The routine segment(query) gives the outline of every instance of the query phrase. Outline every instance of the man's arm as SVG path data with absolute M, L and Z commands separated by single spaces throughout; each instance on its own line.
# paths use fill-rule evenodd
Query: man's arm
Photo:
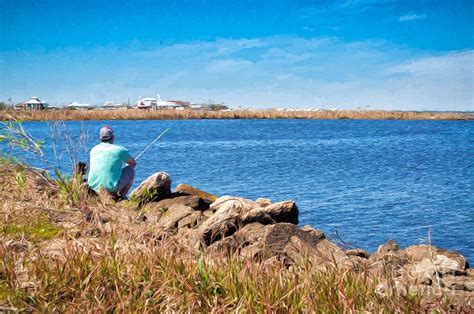
M 129 158 L 126 162 L 127 164 L 133 168 L 136 166 L 136 162 L 134 158 L 133 157 L 129 157 Z

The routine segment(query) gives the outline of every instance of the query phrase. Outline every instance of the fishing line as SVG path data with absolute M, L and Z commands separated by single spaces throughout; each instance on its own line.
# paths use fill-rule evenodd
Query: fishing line
M 168 128 L 164 131 L 156 138 L 146 147 L 145 148 L 142 152 L 141 151 L 135 159 L 135 160 L 139 160 L 137 159 L 142 155 L 157 141 L 167 132 L 171 129 L 169 128 Z

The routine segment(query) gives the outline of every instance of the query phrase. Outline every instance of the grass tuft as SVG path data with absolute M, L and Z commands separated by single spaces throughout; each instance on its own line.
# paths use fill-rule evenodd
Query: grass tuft
M 9 236 L 15 239 L 25 238 L 31 241 L 35 241 L 48 240 L 52 239 L 57 236 L 62 232 L 62 228 L 60 228 L 52 224 L 45 222 L 35 222 L 31 224 L 8 224 L 2 227 L 2 231 L 3 235 Z

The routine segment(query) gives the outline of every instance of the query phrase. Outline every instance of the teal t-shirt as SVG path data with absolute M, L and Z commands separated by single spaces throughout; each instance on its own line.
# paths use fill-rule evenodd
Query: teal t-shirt
M 93 147 L 90 153 L 90 169 L 88 177 L 88 183 L 91 188 L 97 192 L 99 191 L 100 186 L 102 186 L 109 191 L 114 191 L 117 186 L 121 176 L 122 172 L 123 163 L 127 161 L 131 156 L 126 148 L 116 145 L 103 142 Z

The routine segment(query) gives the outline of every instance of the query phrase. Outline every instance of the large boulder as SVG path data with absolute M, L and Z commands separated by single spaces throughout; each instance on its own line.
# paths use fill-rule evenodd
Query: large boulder
M 215 213 L 221 213 L 233 212 L 242 215 L 259 205 L 257 203 L 245 198 L 240 197 L 226 196 L 222 196 L 215 200 L 210 206 L 209 210 Z
M 429 283 L 441 284 L 440 278 L 448 275 L 455 276 L 463 276 L 467 275 L 466 268 L 468 267 L 466 258 L 459 253 L 437 248 L 429 245 L 418 245 L 416 246 L 411 246 L 405 249 L 406 255 L 410 263 L 405 266 L 406 276 L 409 276 L 419 282 L 431 284 Z
M 206 201 L 197 196 L 189 195 L 182 195 L 173 193 L 165 197 L 168 197 L 157 202 L 148 203 L 144 207 L 162 208 L 167 209 L 171 208 L 175 206 L 187 206 L 200 211 L 204 211 L 208 209 L 210 204 Z
M 231 236 L 226 237 L 219 241 L 213 243 L 209 248 L 211 250 L 226 250 L 234 253 L 236 252 L 241 256 L 246 258 L 267 259 L 275 257 L 287 265 L 291 265 L 295 263 L 303 263 L 309 262 L 323 269 L 335 262 L 342 263 L 351 259 L 343 250 L 336 245 L 325 239 L 324 233 L 311 227 L 307 226 L 299 229 L 295 224 L 289 223 L 278 223 L 267 225 L 255 222 L 246 225 L 239 229 Z
M 157 201 L 164 198 L 171 193 L 170 189 L 171 185 L 171 181 L 170 177 L 167 173 L 163 172 L 159 172 L 154 174 L 146 179 L 135 189 L 131 193 L 131 200 L 138 203 L 142 204 L 154 201 Z
M 199 228 L 203 242 L 207 245 L 209 245 L 216 241 L 233 234 L 237 230 L 244 224 L 242 220 L 243 215 L 250 211 L 257 204 L 254 202 L 244 198 L 238 197 L 224 196 L 219 198 L 210 205 L 209 211 L 214 213 L 205 221 L 202 224 Z
M 361 258 L 368 259 L 370 255 L 367 251 L 362 249 L 357 248 L 355 249 L 351 249 L 345 250 L 345 253 L 350 256 L 354 256 L 361 257 Z
M 181 220 L 189 216 L 195 212 L 192 207 L 180 205 L 176 205 L 167 209 L 168 210 L 163 210 L 161 217 L 158 222 L 158 227 L 162 228 L 166 231 L 172 231 L 177 229 Z
M 178 229 L 187 228 L 193 229 L 198 227 L 201 223 L 207 219 L 207 217 L 203 215 L 200 211 L 194 211 L 189 215 L 179 220 L 177 225 Z
M 243 215 L 242 220 L 244 224 L 255 222 L 258 222 L 264 224 L 269 224 L 281 222 L 286 222 L 296 224 L 298 224 L 298 209 L 294 201 L 285 201 L 273 204 L 255 202 L 260 206 L 253 208 Z M 260 207 L 262 205 L 265 207 Z
M 467 260 L 464 256 L 457 252 L 447 250 L 438 248 L 428 245 L 417 245 L 415 246 L 411 246 L 405 249 L 405 253 L 412 263 L 417 263 L 421 262 L 426 259 L 436 262 L 438 266 L 442 272 L 463 272 L 468 267 Z
M 452 290 L 458 290 L 467 291 L 471 292 L 474 291 L 474 278 L 473 278 L 469 276 L 456 276 L 448 275 L 450 276 L 443 277 L 441 280 L 441 285 L 448 288 Z
M 217 198 L 216 196 L 206 192 L 200 190 L 196 188 L 186 184 L 180 184 L 176 187 L 175 192 L 177 193 L 197 196 L 206 201 L 210 203 L 214 202 Z
M 221 212 L 217 212 L 205 221 L 202 224 L 199 229 L 202 239 L 206 245 L 210 245 L 210 244 L 234 233 L 238 228 L 241 223 L 241 218 L 239 214 L 231 211 L 227 212 L 222 210 Z
M 379 247 L 375 253 L 369 257 L 370 266 L 372 271 L 379 275 L 384 274 L 394 274 L 397 276 L 401 275 L 403 266 L 408 263 L 408 259 L 405 252 L 401 250 L 398 244 L 394 240 L 390 240 Z

